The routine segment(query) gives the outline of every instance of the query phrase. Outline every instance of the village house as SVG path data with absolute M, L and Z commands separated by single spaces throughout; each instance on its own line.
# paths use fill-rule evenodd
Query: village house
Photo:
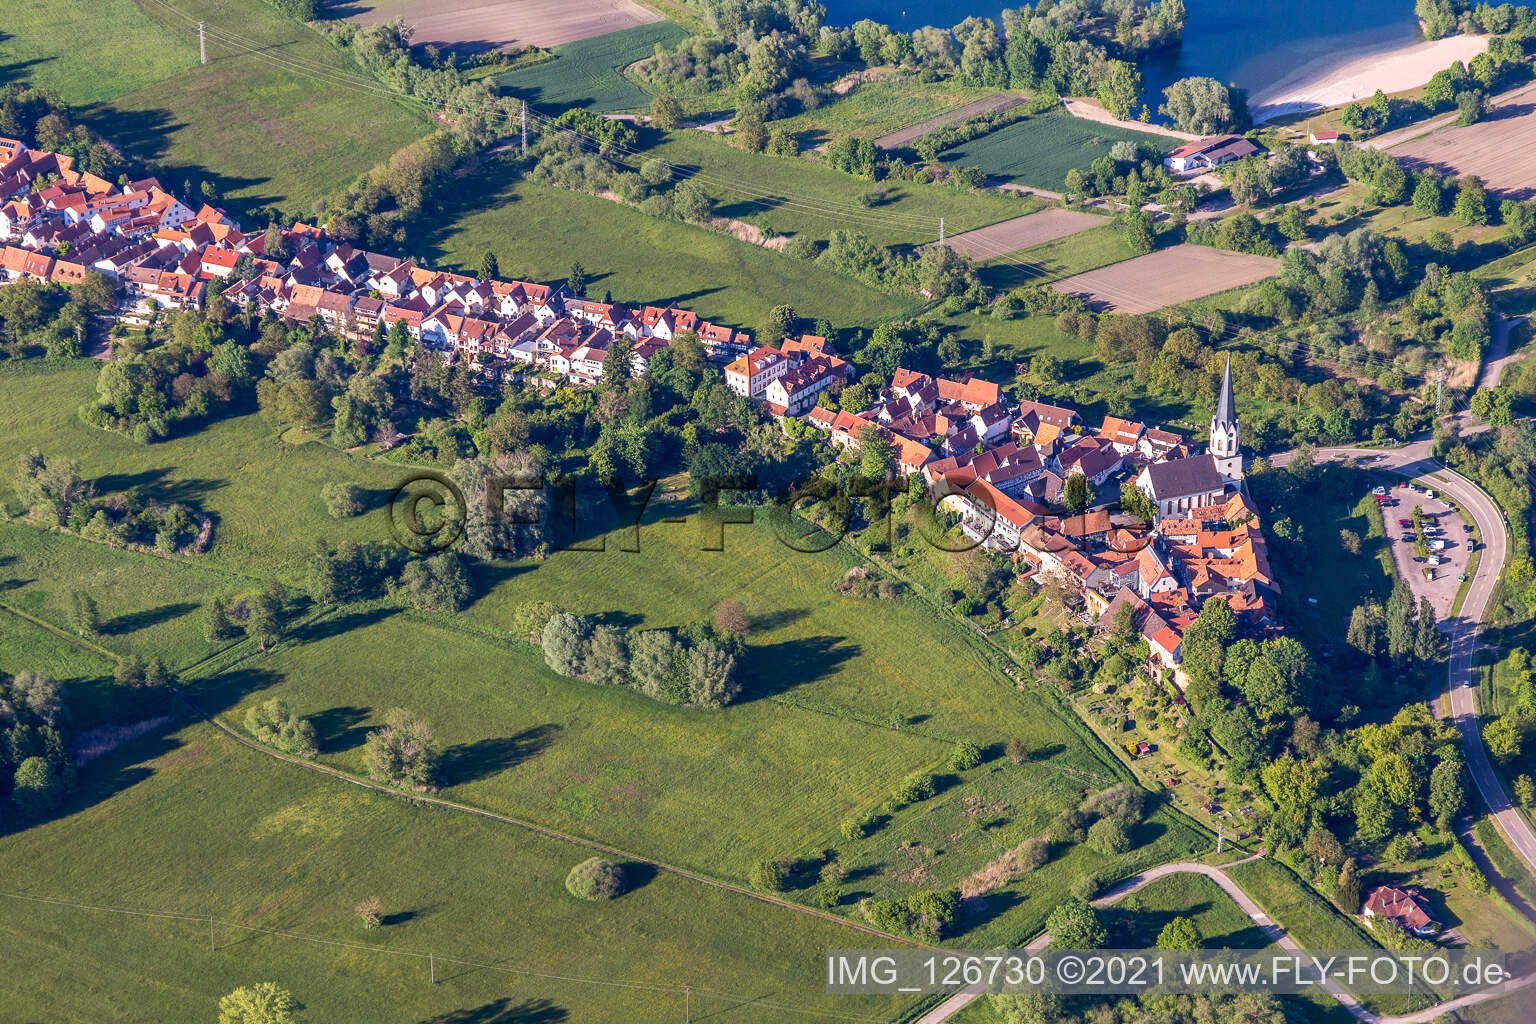
M 1431 916 L 1417 890 L 1382 885 L 1373 889 L 1366 895 L 1361 914 L 1362 922 L 1368 927 L 1374 928 L 1374 922 L 1378 919 L 1390 920 L 1412 936 L 1421 937 L 1438 933 L 1442 924 Z
M 1177 147 L 1164 156 L 1163 164 L 1175 174 L 1207 170 L 1258 153 L 1260 148 L 1241 135 L 1230 134 L 1203 138 Z

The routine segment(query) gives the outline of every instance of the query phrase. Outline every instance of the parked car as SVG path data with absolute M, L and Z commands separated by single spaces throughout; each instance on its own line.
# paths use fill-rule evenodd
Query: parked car
M 1378 496 L 1383 496 L 1388 493 L 1388 489 L 1384 486 L 1377 486 L 1372 489 L 1372 494 Z
M 1412 521 L 1407 518 L 1400 518 L 1398 521 L 1398 525 L 1403 528 L 1408 528 L 1412 526 Z

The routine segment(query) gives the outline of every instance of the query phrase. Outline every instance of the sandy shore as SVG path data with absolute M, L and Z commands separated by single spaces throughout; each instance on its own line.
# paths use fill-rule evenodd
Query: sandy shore
M 1487 49 L 1487 37 L 1458 35 L 1431 41 L 1420 41 L 1390 50 L 1343 52 L 1309 61 L 1285 79 L 1250 96 L 1249 106 L 1257 123 L 1288 114 L 1366 100 L 1379 88 L 1387 94 L 1412 89 L 1426 84 L 1432 75 L 1459 60 L 1465 62 Z

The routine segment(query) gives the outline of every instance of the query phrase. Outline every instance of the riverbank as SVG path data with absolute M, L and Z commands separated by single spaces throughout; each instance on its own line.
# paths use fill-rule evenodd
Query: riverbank
M 1435 40 L 1422 40 L 1394 48 L 1345 51 L 1307 62 L 1284 79 L 1257 92 L 1248 99 L 1256 124 L 1287 115 L 1368 100 L 1378 88 L 1388 94 L 1414 89 L 1427 83 L 1433 74 L 1459 60 L 1466 62 L 1486 50 L 1488 41 L 1485 36 L 1457 35 Z

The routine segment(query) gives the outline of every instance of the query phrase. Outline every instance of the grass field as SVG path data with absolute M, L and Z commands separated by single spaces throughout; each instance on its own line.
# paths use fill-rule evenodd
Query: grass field
M 197 563 L 231 571 L 283 576 L 293 583 L 317 536 L 330 540 L 383 541 L 389 537 L 380 521 L 370 514 L 347 520 L 331 519 L 318 493 L 324 482 L 347 479 L 366 489 L 372 501 L 382 500 L 406 473 L 402 466 L 365 462 L 318 443 L 293 446 L 283 444 L 255 413 L 221 420 L 192 435 L 145 447 L 118 433 L 102 431 L 83 425 L 74 411 L 93 395 L 100 364 L 88 359 L 63 364 L 11 363 L 0 366 L 0 468 L 0 499 L 14 501 L 10 469 L 19 455 L 35 447 L 50 455 L 66 455 L 81 462 L 82 473 L 104 491 L 139 486 L 148 497 L 193 503 L 215 518 L 215 544 Z M 118 614 L 104 603 L 103 615 Z
M 623 29 L 554 47 L 555 60 L 498 76 L 497 81 L 503 92 L 535 106 L 551 108 L 581 107 L 600 112 L 648 109 L 653 97 L 621 72 L 624 67 L 652 55 L 657 44 L 671 47 L 688 35 L 684 29 L 668 20 Z
M 7 4 L 0 36 L 0 80 L 26 80 L 59 93 L 69 103 L 87 105 L 105 102 L 184 72 L 198 63 L 196 43 L 160 30 L 133 0 L 98 0 L 89 6 L 89 17 L 84 6 L 41 0 L 15 0 Z
M 1198 928 L 1203 948 L 1259 949 L 1269 945 L 1264 934 L 1215 881 L 1202 875 L 1191 873 L 1170 875 L 1155 880 L 1118 903 L 1110 913 L 1120 918 L 1122 931 L 1116 934 L 1116 948 L 1152 948 L 1163 927 L 1175 916 L 1190 918 Z
M 1135 255 L 1117 228 L 1106 222 L 1098 226 L 1032 246 L 1010 255 L 1006 261 L 1000 260 L 985 264 L 980 270 L 985 283 L 998 289 L 1046 284 L 1100 267 L 1130 259 Z M 1018 265 L 1023 264 L 1029 268 L 1027 272 Z
M 907 79 L 881 80 L 860 84 L 851 92 L 819 107 L 773 123 L 770 127 L 786 129 L 796 134 L 803 148 L 811 148 L 840 137 L 855 136 L 872 139 L 889 134 L 991 95 L 996 90 L 962 85 L 953 82 L 921 83 Z
M 978 167 L 992 179 L 1059 191 L 1065 187 L 1066 173 L 1073 168 L 1085 170 L 1094 159 L 1106 155 L 1115 142 L 1125 140 L 1149 144 L 1165 152 L 1174 141 L 1165 136 L 1137 132 L 1077 118 L 1063 112 L 1048 112 L 1035 115 L 947 151 L 942 156 L 944 163 Z
M 0 839 L 0 866 L 8 890 L 97 905 L 201 915 L 203 920 L 156 920 L 0 898 L 0 942 L 7 950 L 7 968 L 29 979 L 0 991 L 0 1016 L 12 1021 L 209 1020 L 222 993 L 257 980 L 275 980 L 306 1004 L 306 1019 L 345 1022 L 620 1020 L 669 1024 L 683 1015 L 683 985 L 690 985 L 694 1019 L 748 1022 L 815 1020 L 819 1012 L 894 1015 L 895 1000 L 822 996 L 817 958 L 828 948 L 881 946 L 879 939 L 667 874 L 630 870 L 636 889 L 610 904 L 584 904 L 566 895 L 564 873 L 591 852 L 471 816 L 419 808 L 279 763 L 234 745 L 205 725 L 169 728 L 125 745 L 83 771 L 81 789 L 54 821 Z M 371 894 L 383 899 L 385 926 L 370 933 L 350 909 Z M 328 945 L 338 941 L 435 956 L 436 960 Z M 264 934 L 259 928 L 302 934 L 316 942 Z M 207 915 L 219 918 L 211 951 Z
M 946 233 L 955 234 L 1034 212 L 1042 205 L 1038 200 L 992 191 L 969 193 L 934 185 L 894 182 L 874 184 L 808 160 L 783 158 L 748 153 L 696 132 L 671 132 L 645 154 L 668 160 L 683 174 L 701 173 L 700 182 L 716 201 L 716 214 L 747 221 L 776 234 L 804 234 L 816 239 L 827 239 L 836 228 L 858 229 L 879 245 L 926 243 L 939 237 L 939 219 L 944 218 Z M 859 199 L 867 194 L 875 197 L 868 208 L 860 206 Z
M 493 163 L 465 180 L 460 200 L 438 217 L 415 224 L 407 249 L 437 265 L 475 269 L 487 247 L 496 250 L 504 273 L 537 280 L 565 280 L 572 260 L 581 259 L 595 295 L 610 290 L 618 302 L 675 303 L 710 319 L 752 327 L 775 305 L 789 302 L 802 316 L 830 318 L 838 327 L 865 326 L 915 311 L 918 299 L 884 293 L 812 265 L 708 230 L 673 221 L 660 220 L 600 198 L 520 180 L 511 169 Z

